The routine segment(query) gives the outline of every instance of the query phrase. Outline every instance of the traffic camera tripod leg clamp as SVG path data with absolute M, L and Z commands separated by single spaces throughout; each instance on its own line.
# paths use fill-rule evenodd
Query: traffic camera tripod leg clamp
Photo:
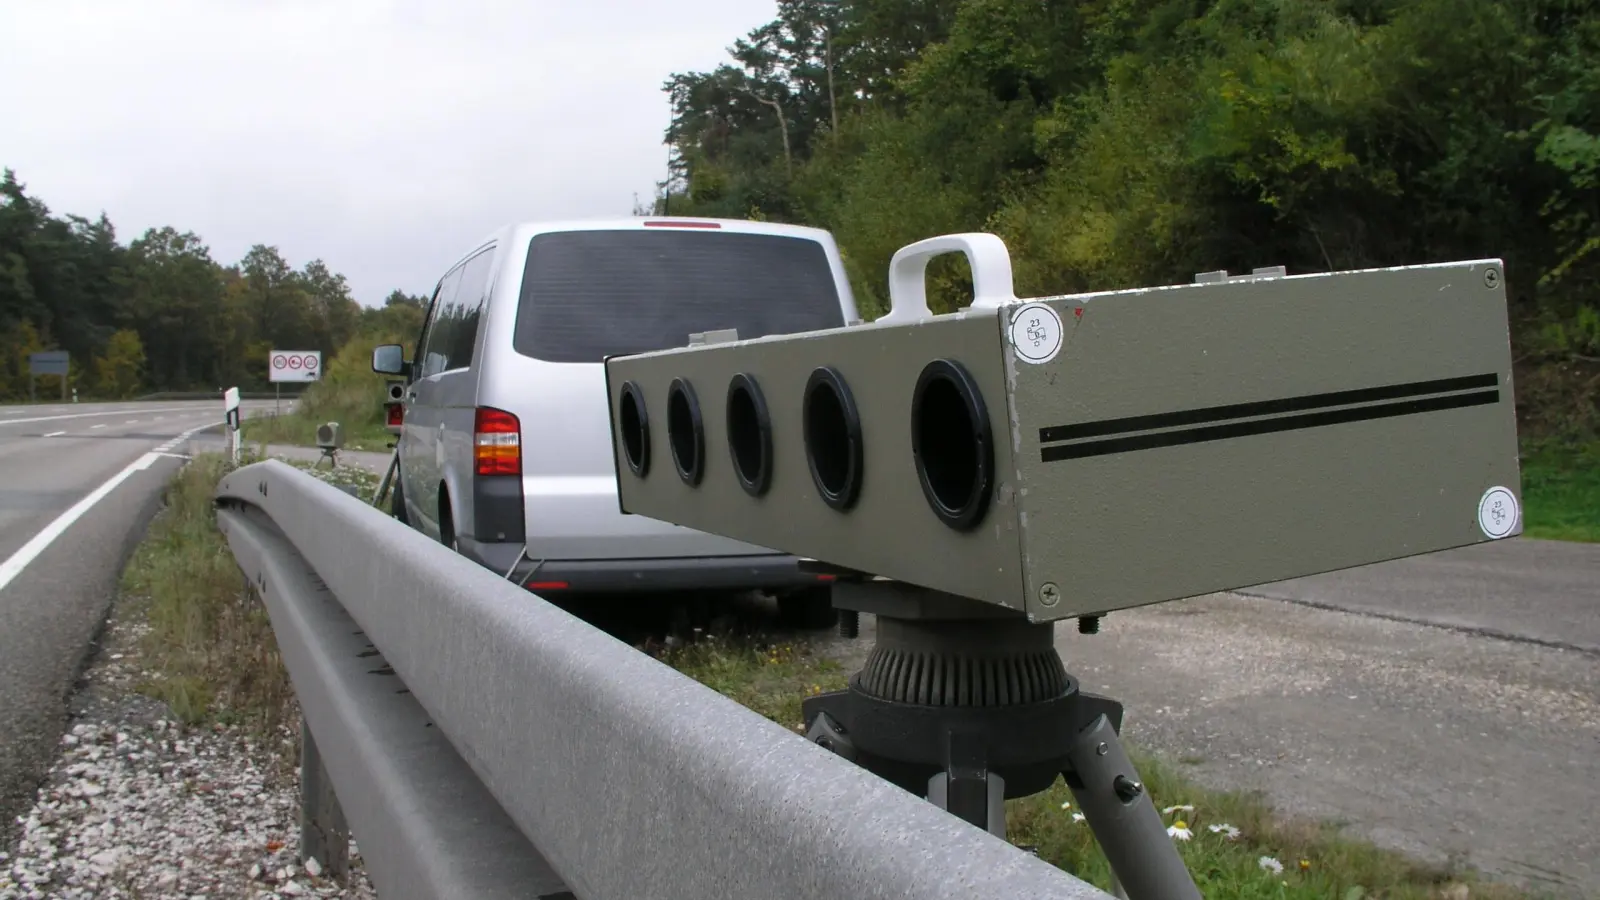
M 1004 801 L 1042 792 L 1063 776 L 1127 896 L 1133 900 L 1199 900 L 1200 894 L 1119 741 L 1122 706 L 1114 700 L 1081 691 L 1077 680 L 1066 673 L 1053 643 L 1053 623 L 1034 624 L 996 607 L 898 583 L 871 580 L 836 584 L 835 605 L 877 615 L 877 642 L 846 690 L 819 695 L 802 701 L 807 738 L 998 837 L 1005 838 Z

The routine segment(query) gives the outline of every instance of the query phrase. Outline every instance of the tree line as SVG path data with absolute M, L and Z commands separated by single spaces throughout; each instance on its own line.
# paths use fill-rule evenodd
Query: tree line
M 120 243 L 113 225 L 103 212 L 97 219 L 54 213 L 7 168 L 0 179 L 0 399 L 17 400 L 29 397 L 29 354 L 44 350 L 66 350 L 71 357 L 68 386 L 83 398 L 125 398 L 162 391 L 213 391 L 233 385 L 249 391 L 267 388 L 270 349 L 322 350 L 326 360 L 360 333 L 413 339 L 419 328 L 425 299 L 394 290 L 381 308 L 363 307 L 352 298 L 346 280 L 319 259 L 294 270 L 275 246 L 254 245 L 237 264 L 218 263 L 200 236 L 171 227 L 150 228 L 127 244 Z M 60 380 L 42 375 L 36 382 L 40 397 L 54 397 Z
M 1293 273 L 1496 257 L 1506 260 L 1523 426 L 1539 432 L 1595 435 L 1600 421 L 1600 6 L 1582 0 L 778 0 L 776 19 L 733 42 L 728 62 L 709 72 L 674 73 L 663 86 L 670 102 L 670 174 L 653 206 L 656 213 L 787 220 L 828 228 L 839 238 L 856 293 L 868 309 L 885 307 L 887 263 L 898 246 L 940 233 L 983 230 L 999 233 L 1012 250 L 1018 294 L 1035 295 L 1189 282 L 1197 272 L 1284 264 Z M 971 294 L 964 260 L 947 257 L 930 268 L 930 302 L 949 310 Z

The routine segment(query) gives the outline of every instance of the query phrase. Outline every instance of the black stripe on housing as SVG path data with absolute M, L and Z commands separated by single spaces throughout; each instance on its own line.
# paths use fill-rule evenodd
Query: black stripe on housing
M 1488 374 L 1391 385 L 1253 402 L 1042 428 L 1040 432 L 1041 444 L 1130 432 L 1191 425 L 1241 418 L 1270 415 L 1465 390 L 1498 387 L 1498 374 Z
M 1243 422 L 1213 425 L 1189 429 L 1046 447 L 1041 449 L 1041 461 L 1050 462 L 1265 434 L 1498 403 L 1501 392 L 1493 390 L 1420 399 Z

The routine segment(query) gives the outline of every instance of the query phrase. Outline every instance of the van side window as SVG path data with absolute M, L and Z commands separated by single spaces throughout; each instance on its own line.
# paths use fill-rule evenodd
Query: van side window
M 449 314 L 461 278 L 462 268 L 456 267 L 442 279 L 426 326 L 422 345 L 418 351 L 418 357 L 422 362 L 419 378 L 426 378 L 446 370 L 448 358 L 446 350 L 452 338 L 452 324 Z
M 477 335 L 494 255 L 492 247 L 469 259 L 462 267 L 460 282 L 451 307 L 451 336 L 447 346 L 447 369 L 469 368 L 473 361 Z

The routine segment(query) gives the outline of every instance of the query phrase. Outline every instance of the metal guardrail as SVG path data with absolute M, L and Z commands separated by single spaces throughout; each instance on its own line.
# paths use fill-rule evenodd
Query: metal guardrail
M 1063 898 L 1103 900 L 1111 896 L 842 759 L 440 546 L 358 499 L 278 461 L 235 469 L 218 486 L 219 519 L 241 567 L 264 597 L 310 732 L 309 757 L 321 759 L 381 897 L 534 897 L 789 900 L 856 898 Z

